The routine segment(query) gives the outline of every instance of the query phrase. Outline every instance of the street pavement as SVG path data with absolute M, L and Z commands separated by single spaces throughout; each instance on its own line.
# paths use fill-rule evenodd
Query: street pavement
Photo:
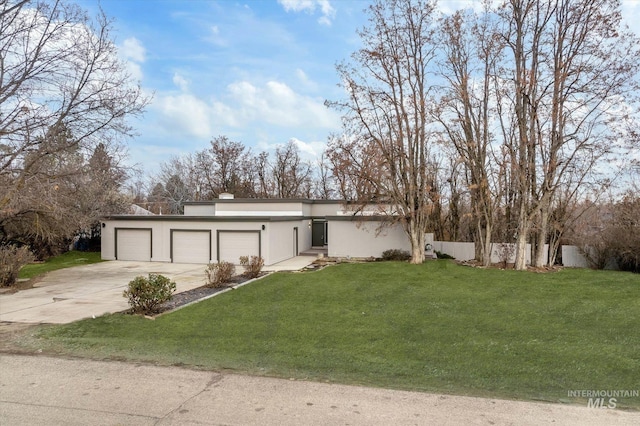
M 581 406 L 525 402 L 431 394 L 259 377 L 138 364 L 17 355 L 0 354 L 0 425 L 297 425 L 576 425 L 640 425 L 640 413 L 620 410 L 595 409 Z

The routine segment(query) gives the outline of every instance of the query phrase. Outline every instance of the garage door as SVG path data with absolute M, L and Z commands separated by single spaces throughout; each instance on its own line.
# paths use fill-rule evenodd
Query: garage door
M 116 259 L 119 260 L 146 261 L 150 261 L 152 256 L 151 242 L 152 240 L 152 233 L 151 229 L 135 229 L 117 228 L 115 233 L 116 243 Z
M 177 263 L 209 263 L 211 256 L 211 231 L 199 231 L 171 230 L 171 254 L 172 262 Z
M 260 231 L 250 231 L 246 232 L 230 231 L 218 231 L 218 260 L 230 262 L 234 264 L 239 264 L 239 260 L 240 256 L 260 256 Z

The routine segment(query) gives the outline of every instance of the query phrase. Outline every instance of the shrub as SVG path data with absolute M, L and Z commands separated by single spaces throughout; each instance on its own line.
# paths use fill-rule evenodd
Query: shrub
M 207 282 L 208 287 L 218 288 L 223 287 L 227 283 L 228 283 L 235 274 L 235 266 L 229 262 L 224 261 L 216 263 L 209 263 L 205 271 Z
M 27 247 L 4 246 L 0 248 L 0 287 L 7 287 L 15 284 L 20 270 L 23 266 L 33 261 L 34 257 Z
M 407 261 L 411 259 L 411 254 L 409 251 L 398 249 L 392 249 L 382 252 L 382 259 L 385 260 L 390 261 L 394 260 L 399 261 Z
M 158 274 L 149 274 L 147 278 L 143 276 L 138 276 L 128 284 L 128 289 L 123 292 L 123 296 L 128 298 L 128 302 L 134 312 L 148 314 L 155 312 L 159 305 L 171 299 L 173 293 L 176 289 L 176 283 L 171 281 L 169 278 Z
M 259 256 L 251 256 L 249 259 L 249 256 L 240 256 L 240 263 L 245 269 L 244 275 L 249 278 L 256 278 L 260 275 L 262 268 L 264 265 L 264 259 Z
M 455 259 L 454 257 L 446 253 L 435 250 L 434 251 L 436 254 L 438 259 Z

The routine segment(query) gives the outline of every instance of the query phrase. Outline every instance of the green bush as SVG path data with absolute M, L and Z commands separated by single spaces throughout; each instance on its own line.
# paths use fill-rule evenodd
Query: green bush
M 210 263 L 205 270 L 206 277 L 207 281 L 207 285 L 210 287 L 217 288 L 224 287 L 231 279 L 235 274 L 235 266 L 229 262 L 223 261 L 216 263 Z
M 249 278 L 257 278 L 260 274 L 264 265 L 264 259 L 259 256 L 251 256 L 249 259 L 249 256 L 240 256 L 240 263 L 245 269 L 244 275 Z
M 20 270 L 23 266 L 33 261 L 34 257 L 27 247 L 3 246 L 0 249 L 0 287 L 7 287 L 15 284 Z
M 171 299 L 173 293 L 176 289 L 176 283 L 171 281 L 169 278 L 158 274 L 149 274 L 147 279 L 143 276 L 138 276 L 128 284 L 128 289 L 123 292 L 123 296 L 128 298 L 128 302 L 134 312 L 146 314 L 154 313 L 159 305 Z
M 411 259 L 411 254 L 409 251 L 398 249 L 390 249 L 382 252 L 382 259 L 388 261 L 407 261 Z

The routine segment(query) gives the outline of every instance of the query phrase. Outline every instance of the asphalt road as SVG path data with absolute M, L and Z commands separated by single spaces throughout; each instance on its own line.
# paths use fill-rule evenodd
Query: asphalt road
M 0 354 L 0 425 L 7 425 L 427 425 L 640 425 L 640 413 L 618 410 L 596 409 L 578 406 L 439 395 L 249 376 L 166 367 L 125 363 Z

